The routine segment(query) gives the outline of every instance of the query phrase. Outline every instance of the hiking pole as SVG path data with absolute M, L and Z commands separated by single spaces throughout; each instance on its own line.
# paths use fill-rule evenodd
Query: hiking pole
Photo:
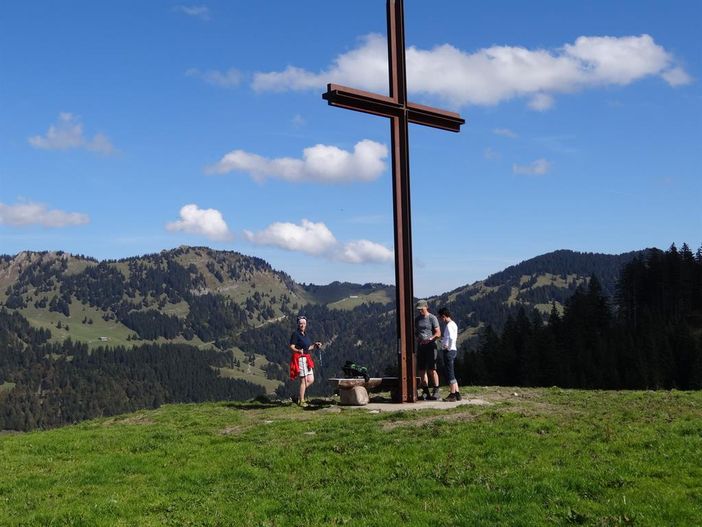
M 320 367 L 319 375 L 320 383 L 323 378 L 324 380 L 323 371 L 323 360 L 322 349 L 322 345 L 320 342 L 318 347 L 319 357 L 319 363 Z M 324 389 L 322 389 L 322 396 L 324 393 Z
M 322 354 L 322 350 L 321 345 L 318 349 L 319 355 L 320 373 L 319 375 L 321 380 L 323 377 L 323 365 Z

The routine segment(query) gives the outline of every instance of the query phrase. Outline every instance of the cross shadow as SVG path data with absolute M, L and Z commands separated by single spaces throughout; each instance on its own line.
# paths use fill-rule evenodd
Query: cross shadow
M 265 402 L 251 401 L 249 402 L 233 402 L 225 403 L 224 407 L 240 410 L 257 410 L 293 406 L 293 403 L 289 401 L 275 401 Z
M 252 400 L 246 401 L 234 401 L 225 403 L 224 406 L 227 408 L 246 411 L 285 407 L 295 407 L 296 403 L 291 400 L 271 400 L 264 396 L 259 396 Z M 327 398 L 316 398 L 308 400 L 308 405 L 303 409 L 306 411 L 315 411 L 338 405 L 333 399 Z
M 393 403 L 394 401 L 391 397 L 383 395 L 374 395 L 369 397 L 369 402 L 372 403 Z
M 292 402 L 288 400 L 272 400 L 263 394 L 249 401 L 234 401 L 225 403 L 224 407 L 240 410 L 256 410 L 281 407 L 292 406 Z
M 328 399 L 318 398 L 309 400 L 308 405 L 303 409 L 306 411 L 318 411 L 330 407 L 337 406 L 337 404 L 334 400 Z

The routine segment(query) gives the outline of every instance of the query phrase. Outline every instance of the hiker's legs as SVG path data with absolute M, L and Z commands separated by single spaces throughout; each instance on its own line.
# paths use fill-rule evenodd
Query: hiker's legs
M 435 387 L 439 387 L 439 377 L 438 373 L 436 369 L 432 369 L 431 372 L 432 380 L 434 388 Z
M 304 402 L 306 389 L 314 383 L 314 376 L 311 372 L 308 375 L 300 377 L 300 384 L 299 399 L 300 403 Z
M 425 392 L 428 392 L 428 380 L 427 371 L 423 369 L 419 369 L 420 386 L 418 387 L 421 389 Z
M 436 348 L 433 341 L 426 344 L 420 345 L 419 349 L 420 353 L 421 369 L 424 373 L 423 380 L 424 386 L 428 387 L 430 383 L 438 387 L 439 383 L 438 374 L 436 371 L 437 363 Z
M 302 404 L 304 401 L 305 394 L 306 388 L 306 376 L 301 376 L 300 379 L 299 393 L 298 404 Z
M 425 395 L 429 395 L 429 389 L 430 378 L 433 383 L 434 382 L 436 373 L 434 371 L 436 367 L 435 356 L 435 347 L 433 342 L 428 344 L 420 344 L 418 347 L 418 367 L 422 384 L 421 387 Z
M 447 350 L 444 354 L 444 359 L 446 370 L 446 376 L 450 389 L 450 393 L 454 393 L 458 392 L 458 386 L 455 374 L 455 361 L 457 354 L 457 350 Z

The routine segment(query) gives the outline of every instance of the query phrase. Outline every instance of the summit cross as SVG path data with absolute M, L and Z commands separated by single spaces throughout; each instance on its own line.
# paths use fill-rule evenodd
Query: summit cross
M 399 367 L 399 389 L 395 392 L 396 402 L 416 402 L 417 396 L 414 327 L 414 309 L 410 194 L 408 124 L 415 123 L 458 133 L 465 122 L 459 114 L 408 102 L 407 97 L 403 0 L 387 0 L 387 27 L 389 82 L 389 97 L 329 83 L 326 92 L 322 96 L 329 105 L 391 118 L 392 180 L 397 325 L 397 348 Z

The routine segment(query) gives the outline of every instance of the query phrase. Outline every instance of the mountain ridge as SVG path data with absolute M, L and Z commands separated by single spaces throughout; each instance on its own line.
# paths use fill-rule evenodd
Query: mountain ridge
M 266 383 L 285 380 L 286 340 L 293 325 L 289 320 L 303 309 L 312 318 L 315 335 L 328 341 L 328 364 L 335 369 L 346 358 L 364 361 L 380 372 L 392 366 L 394 358 L 394 314 L 394 286 L 378 283 L 359 284 L 337 281 L 322 285 L 298 283 L 262 259 L 232 251 L 219 251 L 204 247 L 181 246 L 174 249 L 115 260 L 104 260 L 58 251 L 30 252 L 0 256 L 0 304 L 25 316 L 33 327 L 51 331 L 53 343 L 69 338 L 87 343 L 93 348 L 109 345 L 135 346 L 141 343 L 187 343 L 203 348 L 210 346 L 231 351 L 239 368 L 224 373 L 246 379 L 248 375 L 266 375 Z M 605 291 L 613 292 L 620 266 L 644 251 L 612 255 L 582 253 L 563 249 L 528 259 L 479 281 L 428 298 L 432 311 L 448 306 L 460 328 L 459 342 L 468 346 L 487 324 L 497 329 L 521 307 L 538 310 L 545 318 L 555 304 L 559 309 L 578 286 L 586 284 L 591 274 L 597 274 Z
M 8 285 L 7 278 L 12 269 L 19 261 L 20 265 L 25 262 L 32 263 L 31 259 L 46 256 L 56 259 L 81 260 L 87 265 L 111 264 L 117 265 L 140 260 L 150 261 L 167 255 L 193 252 L 202 254 L 202 252 L 251 260 L 264 266 L 287 282 L 304 291 L 313 292 L 324 291 L 323 295 L 330 295 L 329 290 L 345 288 L 345 292 L 357 290 L 364 290 L 382 288 L 393 288 L 395 286 L 378 282 L 370 282 L 362 284 L 345 281 L 334 280 L 328 284 L 298 283 L 284 271 L 276 270 L 267 262 L 261 258 L 233 251 L 211 249 L 205 246 L 190 246 L 182 245 L 173 249 L 165 249 L 159 252 L 114 259 L 99 260 L 93 257 L 61 251 L 22 251 L 14 255 L 0 254 L 0 300 L 3 295 L 3 289 Z M 439 298 L 458 293 L 475 284 L 483 283 L 489 286 L 501 280 L 513 278 L 518 275 L 531 274 L 535 272 L 549 272 L 550 261 L 558 256 L 576 263 L 568 267 L 570 271 L 581 275 L 592 274 L 592 265 L 582 264 L 582 258 L 586 258 L 590 263 L 594 260 L 619 260 L 622 264 L 651 250 L 647 249 L 616 254 L 589 252 L 582 252 L 566 249 L 559 249 L 518 262 L 490 275 L 482 280 L 462 285 L 443 293 L 428 296 L 428 298 Z M 337 301 L 344 295 L 338 293 L 335 298 L 324 298 L 318 299 L 325 303 Z M 211 291 L 219 293 L 223 290 L 215 285 Z M 604 286 L 613 280 L 603 280 Z M 211 273 L 216 276 L 216 272 Z

